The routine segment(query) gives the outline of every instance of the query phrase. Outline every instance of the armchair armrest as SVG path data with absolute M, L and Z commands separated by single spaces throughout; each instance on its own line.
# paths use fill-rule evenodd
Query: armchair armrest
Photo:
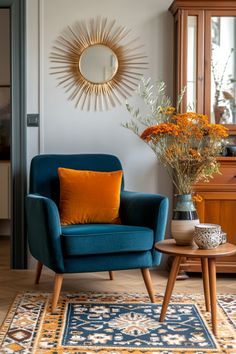
M 58 273 L 64 272 L 64 266 L 63 255 L 61 245 L 61 227 L 58 209 L 55 203 L 50 199 L 37 194 L 29 194 L 26 198 L 26 210 L 27 228 L 30 252 L 38 260 L 51 269 Z
M 168 214 L 169 201 L 167 197 L 161 195 L 122 191 L 121 193 L 120 216 L 123 223 L 129 225 L 142 226 L 151 228 L 154 232 L 154 244 L 159 241 L 164 239 Z M 156 265 L 160 263 L 160 254 L 153 247 L 153 265 Z

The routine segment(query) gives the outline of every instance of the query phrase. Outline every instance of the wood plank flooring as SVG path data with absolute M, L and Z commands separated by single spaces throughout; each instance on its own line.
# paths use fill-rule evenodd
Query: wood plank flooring
M 9 265 L 9 241 L 5 238 L 0 238 L 0 323 L 2 322 L 15 296 L 18 292 L 31 291 L 35 291 L 52 292 L 54 275 L 50 270 L 44 267 L 39 285 L 34 285 L 35 270 L 10 270 Z M 65 275 L 62 287 L 63 292 L 85 291 L 104 292 L 140 292 L 144 293 L 146 291 L 140 270 L 130 270 L 128 271 L 118 271 L 114 272 L 114 280 L 109 280 L 109 272 L 76 274 L 70 275 Z M 202 279 L 200 274 L 193 274 L 189 273 L 190 277 L 185 280 L 180 280 L 176 282 L 173 293 L 203 293 Z M 218 293 L 236 293 L 236 274 L 229 275 L 217 275 L 217 289 Z M 166 285 L 168 273 L 157 269 L 152 269 L 151 274 L 155 291 L 159 293 L 164 293 Z

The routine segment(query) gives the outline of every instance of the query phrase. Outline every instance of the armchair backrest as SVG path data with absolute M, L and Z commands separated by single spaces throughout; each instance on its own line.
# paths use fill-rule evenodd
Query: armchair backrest
M 69 155 L 59 154 L 47 154 L 43 155 L 38 155 L 33 158 L 31 162 L 30 175 L 30 193 L 36 193 L 52 199 L 57 205 L 59 204 L 60 188 L 58 173 L 58 168 L 61 167 L 82 170 L 87 170 L 109 172 L 111 171 L 122 170 L 122 166 L 118 158 L 114 155 L 102 154 L 73 154 Z M 124 181 L 122 178 L 122 185 L 121 189 L 123 190 L 124 186 Z

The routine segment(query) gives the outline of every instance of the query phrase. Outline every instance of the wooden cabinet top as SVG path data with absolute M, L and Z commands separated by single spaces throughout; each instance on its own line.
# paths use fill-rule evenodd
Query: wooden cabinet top
M 235 162 L 236 164 L 236 157 L 226 156 L 222 156 L 221 158 L 221 156 L 217 158 L 217 162 L 218 160 L 221 164 L 222 162 L 225 163 L 231 163 Z
M 170 5 L 169 10 L 172 14 L 174 14 L 180 9 L 190 9 L 215 10 L 231 10 L 236 8 L 236 1 L 234 0 L 176 0 Z

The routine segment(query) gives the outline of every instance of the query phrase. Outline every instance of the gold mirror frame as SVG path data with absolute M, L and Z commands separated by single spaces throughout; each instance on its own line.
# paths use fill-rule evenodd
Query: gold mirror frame
M 138 50 L 144 45 L 137 45 L 138 37 L 124 44 L 130 31 L 124 27 L 115 25 L 115 20 L 109 22 L 106 18 L 97 18 L 89 20 L 89 23 L 82 22 L 78 22 L 72 27 L 68 26 L 55 42 L 58 44 L 53 47 L 53 51 L 50 56 L 50 60 L 55 66 L 51 67 L 51 74 L 58 75 L 59 84 L 65 89 L 66 93 L 70 93 L 69 100 L 75 100 L 75 107 L 79 107 L 83 110 L 85 109 L 89 110 L 93 108 L 95 111 L 107 109 L 114 107 L 116 103 L 122 104 L 121 99 L 127 99 L 136 88 L 142 75 L 141 70 L 146 69 L 148 63 L 143 60 L 148 57 L 143 53 Z M 110 80 L 103 83 L 94 83 L 86 79 L 82 74 L 80 70 L 80 57 L 85 49 L 96 44 L 104 45 L 111 49 L 117 57 L 118 63 L 118 67 L 116 72 Z

